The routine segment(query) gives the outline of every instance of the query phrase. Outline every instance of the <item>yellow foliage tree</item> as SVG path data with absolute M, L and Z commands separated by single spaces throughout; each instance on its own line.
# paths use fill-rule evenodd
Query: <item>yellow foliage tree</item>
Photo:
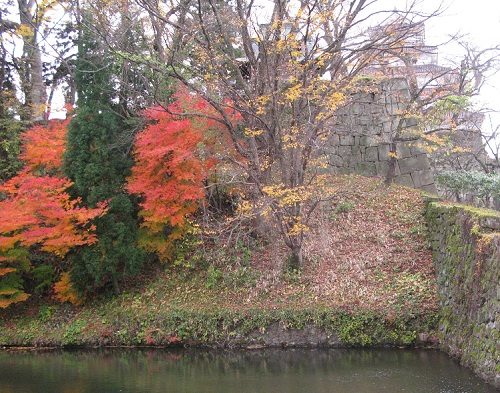
M 412 25 L 419 24 L 429 17 L 416 13 L 412 1 L 405 10 L 380 10 L 372 0 L 316 0 L 310 1 L 270 0 L 264 8 L 253 1 L 239 0 L 228 2 L 213 0 L 193 2 L 182 0 L 168 4 L 152 0 L 143 0 L 136 11 L 148 16 L 152 55 L 139 57 L 120 51 L 124 58 L 146 64 L 153 70 L 176 80 L 205 99 L 215 110 L 214 118 L 227 128 L 238 156 L 220 156 L 232 162 L 243 174 L 247 185 L 240 211 L 243 215 L 255 217 L 253 222 L 271 219 L 291 251 L 291 267 L 298 268 L 301 264 L 305 231 L 312 212 L 319 203 L 336 192 L 335 187 L 328 183 L 320 153 L 336 128 L 338 109 L 352 104 L 357 89 L 364 88 L 356 81 L 369 64 L 415 33 L 412 29 L 388 29 L 374 40 L 363 32 L 370 26 L 401 23 L 403 19 Z M 235 109 L 243 118 L 243 124 L 235 122 L 226 114 Z

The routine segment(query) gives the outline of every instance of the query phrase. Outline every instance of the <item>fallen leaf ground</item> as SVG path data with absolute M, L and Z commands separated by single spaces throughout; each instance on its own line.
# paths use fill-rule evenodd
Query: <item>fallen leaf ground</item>
M 20 306 L 17 310 L 0 311 L 0 344 L 42 345 L 72 343 L 79 337 L 86 334 L 88 342 L 108 343 L 102 338 L 122 336 L 120 343 L 126 342 L 127 330 L 143 336 L 156 331 L 160 318 L 172 318 L 172 313 L 190 311 L 208 314 L 224 311 L 244 313 L 248 310 L 294 310 L 323 309 L 370 311 L 409 318 L 413 315 L 435 314 L 437 307 L 432 258 L 428 248 L 422 198 L 418 191 L 398 186 L 384 187 L 381 180 L 349 176 L 340 176 L 334 179 L 338 188 L 344 190 L 340 196 L 322 204 L 312 218 L 304 252 L 305 263 L 301 271 L 287 271 L 287 248 L 277 237 L 270 237 L 264 240 L 251 238 L 229 245 L 221 239 L 220 243 L 201 246 L 179 266 L 167 266 L 150 272 L 150 276 L 138 280 L 119 296 L 109 300 L 96 300 L 80 307 L 47 303 Z

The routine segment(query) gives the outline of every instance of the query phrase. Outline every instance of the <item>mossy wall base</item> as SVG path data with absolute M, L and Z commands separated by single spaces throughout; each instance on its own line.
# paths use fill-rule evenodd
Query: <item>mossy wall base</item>
M 500 232 L 500 213 L 491 211 L 484 211 L 468 207 L 429 201 L 426 211 L 441 306 L 440 326 L 439 333 L 442 349 L 458 359 L 487 381 L 500 388 Z

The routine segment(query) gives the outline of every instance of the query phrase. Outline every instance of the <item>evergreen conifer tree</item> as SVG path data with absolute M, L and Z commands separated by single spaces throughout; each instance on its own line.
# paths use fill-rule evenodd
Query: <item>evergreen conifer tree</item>
M 145 256 L 143 251 L 136 247 L 137 227 L 137 206 L 124 189 L 125 178 L 129 175 L 132 162 L 130 149 L 133 138 L 132 122 L 125 115 L 118 104 L 117 89 L 119 84 L 110 53 L 101 46 L 96 36 L 86 26 L 91 26 L 88 20 L 82 29 L 78 47 L 78 58 L 76 62 L 76 77 L 78 97 L 76 114 L 69 126 L 67 147 L 64 166 L 66 175 L 74 182 L 72 189 L 74 197 L 80 197 L 84 206 L 93 207 L 99 202 L 108 201 L 109 208 L 106 214 L 95 221 L 99 242 L 94 245 L 81 248 L 70 256 L 72 267 L 71 278 L 75 288 L 81 292 L 88 292 L 112 285 L 114 292 L 119 292 L 119 283 L 122 278 L 133 275 L 139 272 Z
M 22 123 L 16 119 L 16 110 L 20 105 L 16 97 L 14 70 L 14 65 L 11 60 L 1 37 L 0 38 L 0 183 L 4 182 L 16 174 L 17 171 L 21 168 L 22 164 L 18 157 L 20 150 L 20 140 L 19 136 L 22 129 Z

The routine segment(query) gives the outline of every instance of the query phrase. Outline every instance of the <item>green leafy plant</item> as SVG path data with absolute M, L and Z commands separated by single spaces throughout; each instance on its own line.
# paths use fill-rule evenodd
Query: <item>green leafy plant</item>
M 59 306 L 54 305 L 50 305 L 44 304 L 40 309 L 37 315 L 37 318 L 42 322 L 46 322 L 56 314 L 59 310 Z
M 352 201 L 342 201 L 338 203 L 335 209 L 336 212 L 339 213 L 346 213 L 353 210 L 355 207 L 355 203 Z
M 207 289 L 212 289 L 216 287 L 219 282 L 223 277 L 223 273 L 220 269 L 216 268 L 215 268 L 211 265 L 208 269 L 206 273 L 207 277 L 207 281 L 206 281 L 205 285 Z
M 500 175 L 495 173 L 486 173 L 473 170 L 462 170 L 460 171 L 444 171 L 439 173 L 436 177 L 439 185 L 444 188 L 448 195 L 454 197 L 458 202 L 467 201 L 472 201 L 476 205 L 489 207 L 489 199 L 491 198 L 498 202 L 500 199 Z

